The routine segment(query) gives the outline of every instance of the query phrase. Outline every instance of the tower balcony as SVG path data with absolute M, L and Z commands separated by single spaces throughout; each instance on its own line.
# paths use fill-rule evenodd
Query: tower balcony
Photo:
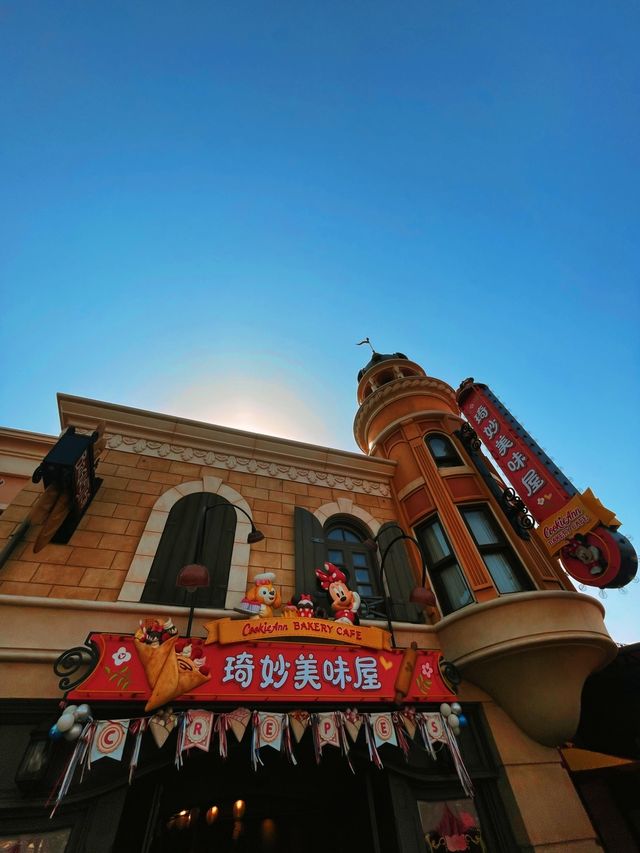
M 617 649 L 603 622 L 604 609 L 598 601 L 587 595 L 566 591 L 535 591 L 505 595 L 487 602 L 469 606 L 442 619 L 436 626 L 445 657 L 459 668 L 464 678 L 479 686 L 495 699 L 529 737 L 547 746 L 556 746 L 572 738 L 578 725 L 583 684 L 591 673 L 603 667 L 615 657 Z

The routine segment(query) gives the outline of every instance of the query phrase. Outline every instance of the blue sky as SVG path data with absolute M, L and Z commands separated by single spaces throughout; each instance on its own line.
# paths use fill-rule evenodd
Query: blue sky
M 356 373 L 368 358 L 354 343 L 368 334 L 379 351 L 400 350 L 455 387 L 469 374 L 488 384 L 581 489 L 588 486 L 623 519 L 623 533 L 640 538 L 640 514 L 635 496 L 638 473 L 639 286 L 640 10 L 636 2 L 307 2 L 27 2 L 0 2 L 0 239 L 1 337 L 0 424 L 43 432 L 57 432 L 57 390 L 353 450 Z M 606 601 L 610 629 L 618 641 L 636 641 L 640 585 L 632 584 L 625 595 L 611 590 Z

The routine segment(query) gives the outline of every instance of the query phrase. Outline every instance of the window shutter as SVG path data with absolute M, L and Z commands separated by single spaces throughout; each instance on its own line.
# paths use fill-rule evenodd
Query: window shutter
M 224 607 L 236 524 L 236 512 L 224 498 L 208 493 L 196 493 L 183 498 L 174 505 L 169 514 L 141 599 L 146 602 L 216 607 Z M 209 588 L 200 589 L 191 595 L 184 589 L 177 588 L 175 584 L 179 570 L 185 565 L 194 562 L 197 540 L 198 522 L 205 507 L 219 504 L 230 506 L 228 510 L 216 510 L 209 513 L 206 519 L 205 537 L 200 561 L 208 567 L 211 583 Z
M 295 563 L 296 579 L 295 586 L 297 595 L 304 592 L 312 594 L 318 592 L 318 585 L 315 571 L 323 566 L 326 559 L 326 548 L 324 534 L 322 526 L 318 519 L 309 511 L 300 507 L 295 507 L 294 512 L 295 538 Z
M 405 540 L 398 540 L 387 553 L 384 569 L 384 573 L 391 600 L 391 618 L 396 621 L 415 622 L 423 622 L 421 610 L 409 602 L 411 591 L 419 584 L 407 554 Z M 386 548 L 399 534 L 398 526 L 392 522 L 381 527 L 377 537 L 380 556 L 384 554 Z

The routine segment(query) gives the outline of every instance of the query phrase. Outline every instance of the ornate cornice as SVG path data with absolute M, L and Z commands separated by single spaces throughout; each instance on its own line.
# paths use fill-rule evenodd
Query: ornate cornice
M 390 489 L 387 483 L 326 471 L 262 459 L 255 453 L 251 456 L 243 456 L 183 445 L 118 434 L 107 434 L 107 449 L 143 454 L 173 461 L 187 462 L 213 468 L 249 473 L 302 483 L 329 487 L 349 492 L 362 493 L 384 497 L 390 497 Z
M 428 376 L 420 376 L 398 379 L 383 385 L 367 397 L 358 410 L 354 420 L 354 436 L 359 446 L 364 450 L 368 449 L 366 440 L 367 428 L 374 416 L 392 400 L 407 396 L 413 396 L 417 393 L 424 393 L 442 400 L 454 413 L 458 411 L 454 390 L 445 382 Z

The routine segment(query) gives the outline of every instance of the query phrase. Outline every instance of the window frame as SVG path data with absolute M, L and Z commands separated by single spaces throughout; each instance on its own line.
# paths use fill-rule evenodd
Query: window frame
M 378 601 L 385 596 L 385 592 L 381 588 L 378 563 L 375 553 L 366 548 L 364 542 L 372 536 L 368 531 L 344 516 L 334 516 L 325 522 L 323 529 L 327 561 L 332 562 L 344 571 L 350 589 L 359 594 L 364 603 L 374 599 Z M 372 591 L 371 595 L 364 595 L 360 590 L 356 575 L 357 570 L 364 567 L 354 565 L 352 558 L 354 552 L 364 554 L 367 562 L 366 569 L 369 575 L 369 583 L 360 585 L 371 587 Z M 352 542 L 330 539 L 331 532 L 338 529 L 343 529 L 358 537 L 358 542 Z M 345 563 L 335 563 L 330 556 L 331 550 L 342 550 L 345 558 Z
M 536 587 L 528 572 L 518 557 L 506 535 L 489 506 L 483 503 L 462 504 L 457 507 L 467 528 L 475 546 L 483 560 L 485 567 L 498 594 L 505 595 L 533 591 Z M 497 554 L 505 558 L 514 576 L 520 584 L 520 588 L 504 591 L 500 590 L 485 556 Z M 467 512 L 481 512 L 497 540 L 493 543 L 479 544 L 467 516 Z
M 476 598 L 463 569 L 452 546 L 442 523 L 437 513 L 434 513 L 414 528 L 415 535 L 422 548 L 428 572 L 442 615 L 446 616 L 459 611 L 472 604 L 477 603 Z M 456 565 L 469 593 L 470 599 L 466 604 L 455 607 L 444 582 L 442 579 L 443 571 Z M 437 560 L 433 559 L 430 553 L 422 532 L 435 525 L 439 525 L 443 537 L 449 550 L 446 556 Z

